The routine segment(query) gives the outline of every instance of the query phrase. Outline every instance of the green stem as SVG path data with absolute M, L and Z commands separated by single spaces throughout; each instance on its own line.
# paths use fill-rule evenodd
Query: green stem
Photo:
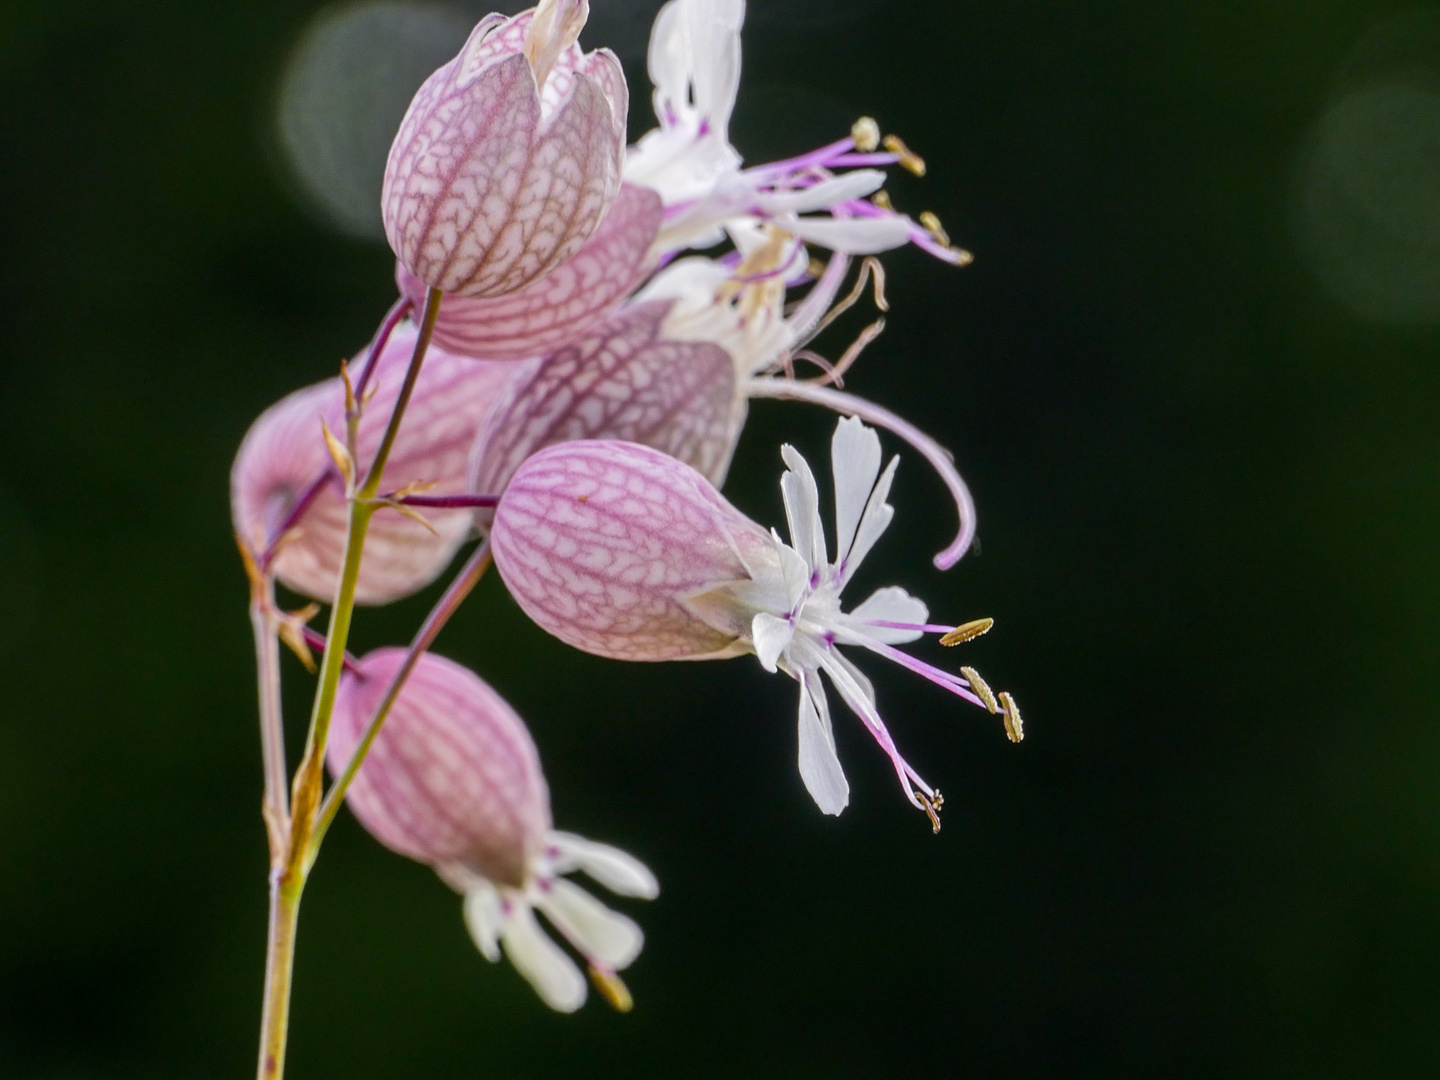
M 261 1045 L 257 1080 L 281 1080 L 284 1072 L 295 943 L 303 878 L 298 878 L 278 869 L 272 876 Z
M 481 578 L 492 561 L 489 538 L 480 543 L 427 617 L 413 639 L 403 664 L 393 677 L 384 698 L 369 723 L 344 772 L 331 786 L 325 797 L 313 832 L 306 863 L 307 868 L 313 863 L 323 839 L 341 804 L 347 791 L 412 671 L 421 657 L 431 646 L 441 630 Z
M 291 979 L 299 905 L 310 861 L 306 858 L 322 792 L 325 748 L 345 656 L 366 533 L 377 508 L 373 501 L 419 375 L 434 328 L 442 294 L 433 288 L 428 295 L 423 319 L 407 373 L 379 449 L 362 484 L 349 492 L 349 521 L 342 567 L 332 608 L 320 681 L 317 687 L 305 749 L 292 786 L 290 829 L 279 865 L 272 869 L 272 897 L 258 1077 L 262 1080 L 278 1080 L 283 1075 Z

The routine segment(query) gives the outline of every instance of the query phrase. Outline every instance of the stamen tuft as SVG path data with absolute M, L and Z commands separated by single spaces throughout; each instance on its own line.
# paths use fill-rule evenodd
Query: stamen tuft
M 968 682 L 972 691 L 979 697 L 991 714 L 996 714 L 1000 712 L 1000 707 L 991 689 L 981 677 L 975 669 L 963 666 L 960 670 L 961 674 Z
M 616 1011 L 628 1014 L 633 1008 L 633 998 L 628 988 L 615 972 L 588 965 L 588 975 L 597 990 Z
M 994 626 L 994 620 L 988 617 L 970 621 L 958 626 L 944 635 L 939 640 L 942 646 L 955 646 L 974 639 L 988 632 Z
M 1023 727 L 1021 717 L 1017 706 L 1012 696 L 1007 692 L 1002 692 L 999 696 L 1004 715 L 1004 721 L 1007 735 L 1012 742 L 1019 743 L 1023 738 Z
M 908 148 L 904 142 L 896 135 L 886 135 L 883 140 L 883 144 L 888 151 L 897 155 L 898 163 L 908 171 L 918 177 L 923 177 L 926 172 L 926 165 L 923 159 Z
M 882 188 L 874 193 L 870 200 L 872 204 L 884 210 L 893 211 L 894 207 L 887 191 Z
M 880 130 L 878 124 L 872 117 L 862 116 L 852 125 L 851 134 L 857 150 L 863 153 L 868 153 L 877 149 L 880 143 Z

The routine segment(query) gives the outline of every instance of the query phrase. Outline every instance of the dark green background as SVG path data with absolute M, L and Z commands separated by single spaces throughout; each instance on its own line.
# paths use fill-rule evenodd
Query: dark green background
M 318 865 L 302 918 L 290 1071 L 294 1077 L 801 1077 L 1434 1076 L 1440 1068 L 1440 735 L 1436 711 L 1440 362 L 1431 326 L 1368 320 L 1313 275 L 1294 227 L 1297 175 L 1357 41 L 1402 6 L 1370 0 L 753 3 L 733 140 L 751 160 L 819 145 L 867 111 L 928 156 L 930 177 L 895 182 L 897 203 L 935 210 L 978 261 L 959 273 L 909 251 L 889 257 L 893 317 L 851 382 L 953 445 L 980 504 L 982 550 L 945 575 L 928 565 L 953 525 L 941 488 L 912 455 L 897 485 L 898 521 L 859 586 L 901 582 L 943 617 L 998 619 L 967 657 L 1025 707 L 1028 739 L 1012 747 L 992 719 L 869 661 L 902 747 L 948 797 L 940 838 L 901 800 L 885 760 L 848 716 L 838 722 L 853 804 L 838 822 L 817 814 L 794 769 L 794 686 L 749 661 L 631 668 L 573 653 L 529 625 L 490 578 L 439 644 L 489 678 L 528 718 L 547 764 L 558 825 L 628 847 L 661 876 L 660 901 L 630 906 L 649 938 L 630 974 L 636 1011 L 551 1015 L 511 970 L 486 965 L 465 936 L 457 899 L 428 870 L 387 853 L 343 815 Z M 246 1076 L 253 1067 L 264 934 L 265 852 L 245 585 L 229 534 L 226 473 L 239 438 L 261 408 L 361 346 L 393 295 L 386 249 L 337 234 L 296 198 L 272 137 L 275 85 L 314 7 L 306 3 L 8 2 L 0 9 L 0 1074 L 26 1078 Z M 727 492 L 761 521 L 780 523 L 777 444 L 786 438 L 821 460 L 832 420 L 801 405 L 757 404 Z M 432 595 L 359 618 L 358 648 L 407 639 Z M 636 52 L 651 5 L 595 0 L 596 25 Z M 632 131 L 648 127 L 648 86 L 632 62 Z M 291 716 L 304 715 L 307 681 L 288 663 Z

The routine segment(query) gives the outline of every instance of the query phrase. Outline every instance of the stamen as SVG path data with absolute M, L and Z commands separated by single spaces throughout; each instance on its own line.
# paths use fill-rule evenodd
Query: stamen
M 974 669 L 969 667 L 960 667 L 961 674 L 969 683 L 971 688 L 980 698 L 990 713 L 995 714 L 1000 713 L 1000 708 L 993 693 L 988 685 Z
M 940 638 L 940 645 L 945 646 L 954 646 L 974 639 L 988 632 L 994 626 L 994 620 L 988 617 L 971 621 L 956 627 Z
M 870 200 L 872 204 L 884 210 L 890 211 L 894 212 L 894 206 L 887 192 L 882 188 L 872 195 Z
M 866 153 L 876 150 L 880 143 L 880 130 L 878 124 L 872 117 L 862 116 L 852 125 L 851 134 L 857 150 Z
M 953 246 L 948 235 L 936 214 L 930 211 L 925 211 L 920 214 L 918 219 L 920 223 L 942 246 L 949 248 Z
M 932 798 L 922 793 L 916 793 L 930 821 L 933 834 L 938 835 L 941 830 L 941 824 L 939 813 L 943 807 L 943 796 L 937 788 Z
M 1004 721 L 1007 735 L 1012 742 L 1019 743 L 1023 738 L 1023 726 L 1018 708 L 1012 696 L 1007 692 L 1002 692 L 999 696 L 1004 716 Z
M 862 262 L 856 281 L 849 294 L 834 305 L 802 339 L 797 340 L 796 347 L 802 346 L 813 340 L 838 318 L 857 303 L 873 274 L 875 305 L 881 312 L 889 311 L 884 291 L 884 266 L 875 256 L 867 256 Z
M 832 384 L 838 386 L 843 386 L 843 374 L 853 365 L 865 348 L 883 332 L 885 320 L 880 318 L 863 329 L 834 365 L 832 369 L 822 377 L 813 381 L 818 385 Z
M 894 135 L 887 135 L 883 140 L 883 144 L 887 150 L 897 155 L 899 164 L 908 171 L 918 177 L 924 176 L 926 172 L 926 165 L 923 159 L 909 149 L 899 137 Z
M 615 1010 L 621 1013 L 629 1013 L 633 1007 L 633 998 L 626 985 L 616 973 L 590 964 L 588 968 L 588 974 L 596 989 Z

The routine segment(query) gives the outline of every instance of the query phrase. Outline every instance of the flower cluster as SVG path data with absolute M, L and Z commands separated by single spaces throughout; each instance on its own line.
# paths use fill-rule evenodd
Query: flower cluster
M 284 778 L 277 691 L 266 692 L 267 650 L 280 638 L 312 664 L 312 648 L 327 650 L 305 760 L 336 778 L 323 807 L 298 772 L 292 808 L 280 783 L 266 783 L 278 865 L 306 868 L 340 798 L 383 845 L 430 866 L 464 897 L 465 922 L 486 958 L 507 957 L 553 1009 L 577 1009 L 587 992 L 577 966 L 536 921 L 538 912 L 581 959 L 611 1004 L 630 1006 L 619 974 L 641 951 L 641 930 L 562 875 L 578 870 L 623 897 L 657 896 L 656 878 L 631 855 L 553 829 L 541 762 L 521 717 L 476 673 L 426 650 L 491 558 L 507 588 L 533 622 L 572 647 L 621 661 L 702 660 L 748 655 L 797 682 L 798 772 L 820 810 L 839 815 L 850 790 L 837 755 L 827 683 L 890 757 L 905 797 L 938 827 L 942 796 L 901 754 L 881 717 L 874 686 L 846 651 L 872 652 L 1001 717 L 1012 741 L 1022 736 L 1018 708 L 967 667 L 955 674 L 896 647 L 935 633 L 949 646 L 985 632 L 990 622 L 932 623 L 926 604 L 898 587 L 883 587 L 847 611 L 841 595 L 895 514 L 888 500 L 898 458 L 884 464 L 877 427 L 895 434 L 934 467 L 952 496 L 960 527 L 935 564 L 953 566 L 974 538 L 974 506 L 947 450 L 892 412 L 842 390 L 844 374 L 885 324 L 877 319 L 834 360 L 812 351 L 811 342 L 871 288 L 877 308 L 887 309 L 878 254 L 910 243 L 954 266 L 970 261 L 929 213 L 914 220 L 894 210 L 882 187 L 891 166 L 923 174 L 923 161 L 866 117 L 831 145 L 783 161 L 747 166 L 727 134 L 739 83 L 743 0 L 670 0 L 657 16 L 648 57 L 657 127 L 626 148 L 628 88 L 613 54 L 578 48 L 586 0 L 544 0 L 530 12 L 482 19 L 459 54 L 423 84 L 399 128 L 385 174 L 382 209 L 401 296 L 369 346 L 333 379 L 295 392 L 260 415 L 242 443 L 231 478 L 234 526 L 252 578 L 268 768 Z M 831 448 L 835 525 L 827 542 L 818 480 L 793 446 L 782 447 L 788 540 L 751 520 L 720 494 L 753 397 L 811 402 L 841 414 Z M 382 649 L 357 660 L 344 653 L 352 605 L 390 603 L 426 587 L 474 536 L 481 542 L 409 649 Z M 307 628 L 320 604 L 289 614 L 276 606 L 274 583 L 333 608 L 327 638 Z

